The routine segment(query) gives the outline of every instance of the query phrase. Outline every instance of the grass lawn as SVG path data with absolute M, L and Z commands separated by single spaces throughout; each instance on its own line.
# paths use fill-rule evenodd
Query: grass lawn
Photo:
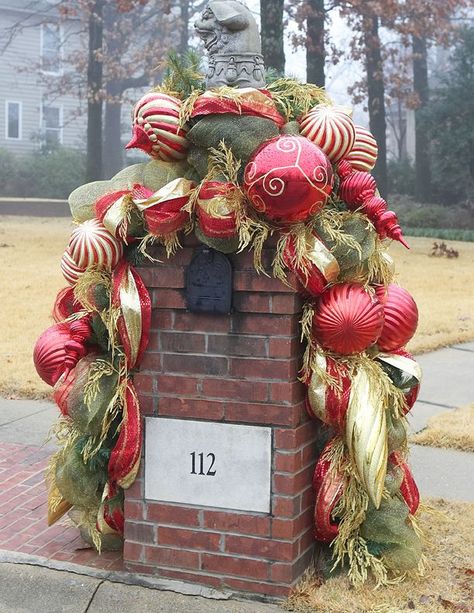
M 411 436 L 411 442 L 417 444 L 435 447 L 458 449 L 464 451 L 474 452 L 474 403 L 466 406 L 455 409 L 451 409 L 433 416 L 428 420 L 427 427 L 420 432 Z
M 0 371 L 0 395 L 11 397 L 46 397 L 50 389 L 37 378 L 32 362 L 32 349 L 38 335 L 53 322 L 50 315 L 56 293 L 65 284 L 60 269 L 60 260 L 73 225 L 68 219 L 50 218 L 5 217 L 0 216 L 0 264 L 2 272 L 2 282 L 0 288 L 0 314 L 2 325 L 0 348 L 2 367 Z M 449 242 L 460 254 L 459 259 L 429 258 L 433 239 L 409 238 L 412 248 L 409 252 L 396 243 L 391 248 L 398 272 L 397 280 L 414 295 L 420 309 L 420 322 L 417 335 L 409 346 L 412 352 L 422 352 L 453 343 L 474 339 L 474 294 L 472 290 L 474 263 L 474 243 Z
M 424 578 L 409 578 L 402 582 L 376 589 L 370 582 L 360 589 L 355 589 L 350 586 L 347 578 L 342 576 L 331 579 L 322 585 L 312 577 L 302 581 L 289 601 L 288 606 L 289 610 L 305 613 L 315 611 L 327 613 L 399 613 L 406 611 L 434 613 L 457 612 L 472 612 L 474 597 L 472 532 L 474 528 L 474 504 L 458 503 L 441 500 L 427 500 L 433 512 L 421 512 L 418 516 L 427 541 L 424 552 L 428 560 L 428 565 Z

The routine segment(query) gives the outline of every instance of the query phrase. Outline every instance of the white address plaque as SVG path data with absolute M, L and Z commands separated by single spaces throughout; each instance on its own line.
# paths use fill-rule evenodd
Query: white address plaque
M 165 418 L 150 418 L 146 419 L 145 440 L 145 499 L 256 512 L 270 513 L 271 467 L 271 428 Z

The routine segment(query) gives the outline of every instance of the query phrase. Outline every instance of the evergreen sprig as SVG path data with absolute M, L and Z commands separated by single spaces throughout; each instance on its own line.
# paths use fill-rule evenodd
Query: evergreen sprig
M 165 90 L 173 93 L 183 99 L 187 99 L 195 90 L 204 91 L 205 87 L 204 76 L 200 70 L 201 62 L 201 56 L 194 50 L 190 50 L 184 54 L 179 54 L 174 50 L 170 50 L 164 63 L 165 73 L 163 84 L 159 89 Z

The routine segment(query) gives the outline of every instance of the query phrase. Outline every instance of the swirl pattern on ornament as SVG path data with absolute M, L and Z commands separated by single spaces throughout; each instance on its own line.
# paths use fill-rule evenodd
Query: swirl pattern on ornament
M 302 147 L 301 143 L 296 138 L 288 137 L 277 141 L 276 146 L 277 150 L 286 153 L 296 152 L 296 158 L 293 164 L 289 164 L 273 168 L 263 175 L 259 175 L 256 180 L 260 181 L 266 194 L 272 197 L 281 196 L 285 190 L 287 185 L 281 177 L 272 176 L 276 171 L 281 175 L 281 171 L 287 169 L 297 169 L 312 187 L 317 191 L 320 196 L 326 197 L 327 193 L 327 187 L 330 181 L 327 169 L 321 165 L 316 166 L 312 171 L 311 177 L 301 165 Z M 257 170 L 257 166 L 255 162 L 251 161 L 247 166 L 246 175 L 246 181 L 250 189 L 255 182 Z M 253 203 L 257 199 L 261 200 L 265 211 L 265 205 L 262 199 L 255 195 L 253 195 Z M 315 203 L 316 207 L 319 205 L 319 197 Z

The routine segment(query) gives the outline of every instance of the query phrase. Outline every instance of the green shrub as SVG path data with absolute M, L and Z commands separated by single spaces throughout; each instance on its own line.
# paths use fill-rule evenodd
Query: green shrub
M 14 156 L 4 149 L 0 149 L 0 195 L 12 195 L 12 192 L 15 188 L 15 175 L 17 167 L 16 165 Z
M 436 238 L 446 240 L 452 240 L 470 242 L 474 242 L 474 230 L 452 229 L 428 228 L 418 227 L 416 228 L 404 227 L 403 231 L 406 236 Z
M 474 230 L 474 207 L 470 204 L 460 205 L 443 206 L 434 204 L 422 204 L 407 196 L 398 194 L 394 194 L 388 198 L 389 208 L 396 212 L 402 228 L 408 227 L 413 228 L 426 228 L 459 229 Z
M 0 151 L 0 196 L 31 197 L 61 199 L 66 199 L 74 189 L 85 182 L 85 155 L 80 151 L 64 148 L 60 148 L 49 152 L 38 152 L 17 156 L 4 150 Z

